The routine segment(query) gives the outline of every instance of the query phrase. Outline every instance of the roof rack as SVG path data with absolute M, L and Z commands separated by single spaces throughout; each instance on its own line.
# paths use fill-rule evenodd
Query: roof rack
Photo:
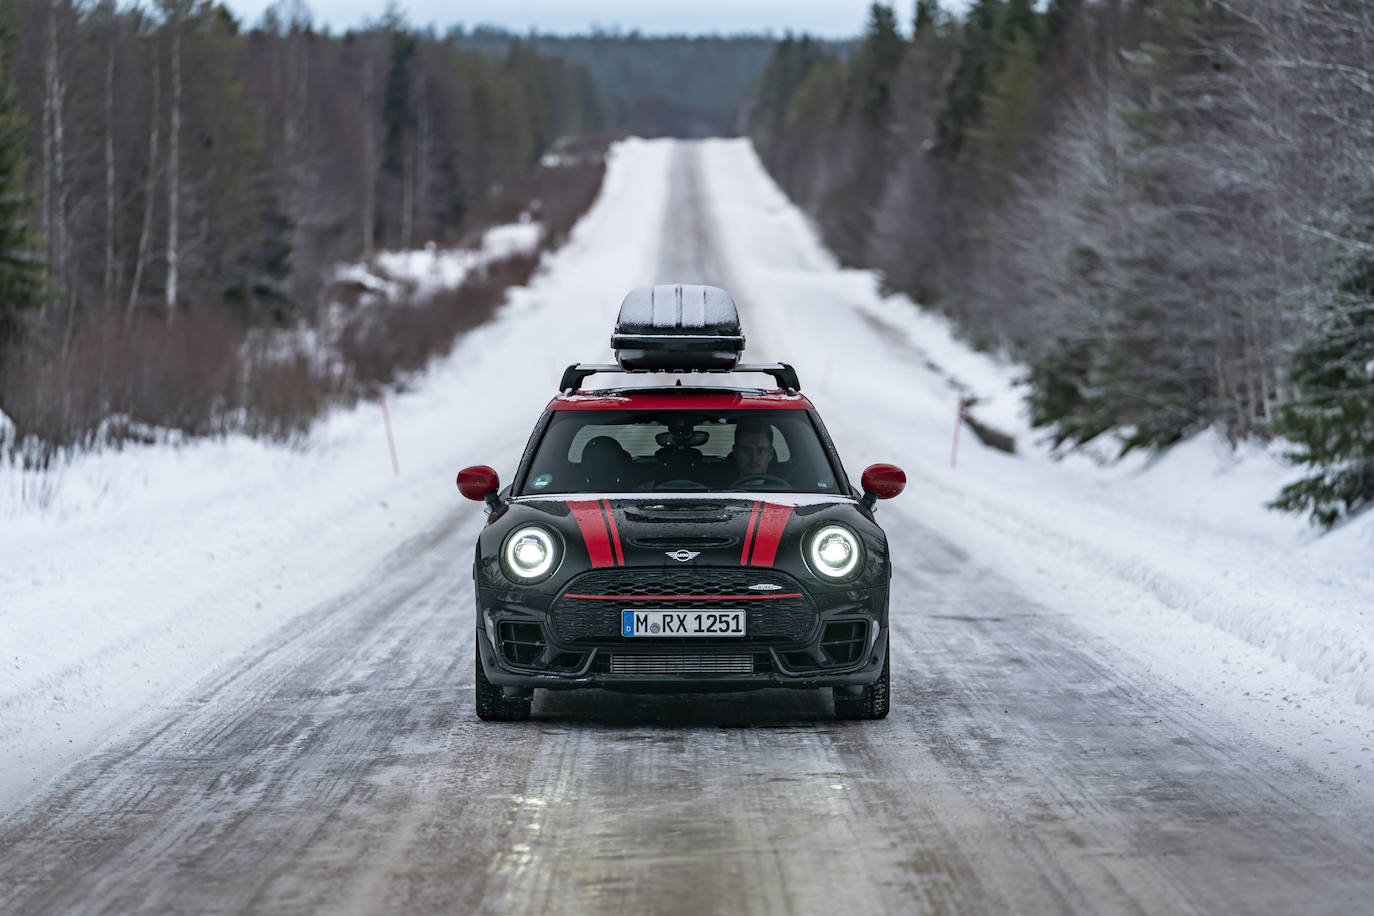
M 584 380 L 591 375 L 604 373 L 639 374 L 657 371 L 673 374 L 688 374 L 683 371 L 639 369 L 628 369 L 612 364 L 575 364 L 568 367 L 563 374 L 559 387 L 561 392 L 569 394 L 579 391 Z M 699 372 L 725 373 L 730 372 L 755 372 L 772 376 L 780 388 L 793 395 L 800 392 L 800 384 L 796 370 L 790 364 L 782 363 L 767 364 L 740 364 L 731 369 L 690 370 L 692 374 Z

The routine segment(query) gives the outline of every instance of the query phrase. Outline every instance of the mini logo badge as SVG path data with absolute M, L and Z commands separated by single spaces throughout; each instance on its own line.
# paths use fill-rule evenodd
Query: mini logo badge
M 771 591 L 780 590 L 783 586 L 771 583 L 762 583 L 748 586 L 749 590 L 762 591 Z
M 686 562 L 699 555 L 699 551 L 691 551 L 684 549 L 677 549 L 679 550 L 666 552 L 667 556 L 680 562 Z

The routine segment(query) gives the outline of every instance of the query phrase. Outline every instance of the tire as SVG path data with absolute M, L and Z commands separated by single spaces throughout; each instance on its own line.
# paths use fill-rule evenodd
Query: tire
M 480 632 L 475 647 L 475 710 L 479 719 L 486 721 L 523 721 L 531 718 L 532 698 L 507 698 L 500 686 L 491 683 L 486 676 L 481 659 Z
M 881 674 L 875 682 L 864 686 L 862 693 L 856 696 L 844 693 L 842 688 L 832 688 L 836 718 L 852 720 L 876 720 L 885 718 L 888 714 L 890 706 L 890 652 L 887 652 Z

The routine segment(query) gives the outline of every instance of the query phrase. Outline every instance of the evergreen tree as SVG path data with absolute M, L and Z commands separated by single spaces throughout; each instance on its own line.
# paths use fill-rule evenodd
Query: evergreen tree
M 1017 40 L 1018 36 L 1024 34 L 1035 40 L 1040 30 L 1039 19 L 1033 8 L 1031 0 L 1010 0 L 1003 13 L 1000 34 L 1000 41 L 1003 46 L 1008 46 Z
M 553 110 L 552 87 L 548 78 L 548 62 L 539 56 L 534 47 L 523 42 L 513 42 L 503 64 L 504 73 L 508 80 L 518 86 L 518 97 L 524 101 L 523 119 L 530 125 L 530 151 L 535 156 L 541 155 L 556 139 Z
M 987 178 L 995 181 L 1009 175 L 1022 148 L 1027 122 L 1035 107 L 1039 91 L 1039 68 L 1034 40 L 1028 32 L 1019 30 L 1006 49 L 1002 68 L 989 80 L 989 88 L 980 101 L 982 115 L 980 128 L 968 130 L 968 135 L 978 141 L 981 155 L 979 166 Z
M 938 0 L 917 0 L 915 8 L 913 29 L 914 37 L 918 38 L 933 30 L 937 23 L 940 11 Z
M 415 127 L 416 117 L 411 92 L 411 62 L 416 50 L 416 40 L 409 32 L 399 30 L 392 33 L 391 55 L 386 77 L 383 104 L 383 121 L 385 125 L 385 139 L 383 167 L 387 173 L 399 177 L 404 173 L 406 149 L 409 138 Z
M 891 6 L 872 3 L 865 35 L 851 70 L 852 89 L 851 99 L 861 114 L 870 121 L 876 123 L 880 121 L 886 109 L 891 81 L 901 59 L 905 43 L 897 28 L 896 16 Z
M 939 149 L 950 157 L 957 155 L 963 143 L 967 129 L 977 121 L 990 74 L 997 72 L 998 38 L 998 25 L 1001 20 L 1002 0 L 977 0 L 966 17 L 958 65 L 948 85 L 946 103 L 939 119 Z
M 1042 44 L 1042 49 L 1046 51 L 1056 42 L 1067 29 L 1082 6 L 1082 0 L 1050 0 L 1043 15 Z
M 762 154 L 767 158 L 772 151 L 774 142 L 782 135 L 789 110 L 800 87 L 815 67 L 828 59 L 820 46 L 806 35 L 797 40 L 789 35 L 779 42 L 761 77 L 756 95 L 758 108 L 751 133 Z
M 0 347 L 15 338 L 22 329 L 22 313 L 38 308 L 42 303 L 42 272 L 34 253 L 33 239 L 28 221 L 32 201 L 25 184 L 26 123 L 15 102 L 9 80 L 8 56 L 4 53 L 5 37 L 0 35 Z
M 784 124 L 790 129 L 804 122 L 831 127 L 839 120 L 843 108 L 846 83 L 846 69 L 843 62 L 836 58 L 828 58 L 820 64 L 811 68 L 794 93 L 787 108 Z
M 1276 430 L 1295 444 L 1289 459 L 1312 470 L 1308 476 L 1284 488 L 1271 507 L 1289 511 L 1309 511 L 1313 520 L 1325 527 L 1374 503 L 1374 259 L 1364 260 L 1324 309 L 1317 331 L 1297 352 L 1291 376 L 1299 397 L 1281 409 Z

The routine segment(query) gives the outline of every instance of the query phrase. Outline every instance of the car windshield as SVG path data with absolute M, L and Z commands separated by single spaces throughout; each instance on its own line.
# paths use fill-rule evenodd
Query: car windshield
M 835 494 L 840 488 L 816 429 L 806 411 L 749 409 L 732 411 L 663 410 L 647 411 L 570 410 L 555 413 L 538 444 L 524 479 L 521 495 L 640 491 L 759 490 Z

